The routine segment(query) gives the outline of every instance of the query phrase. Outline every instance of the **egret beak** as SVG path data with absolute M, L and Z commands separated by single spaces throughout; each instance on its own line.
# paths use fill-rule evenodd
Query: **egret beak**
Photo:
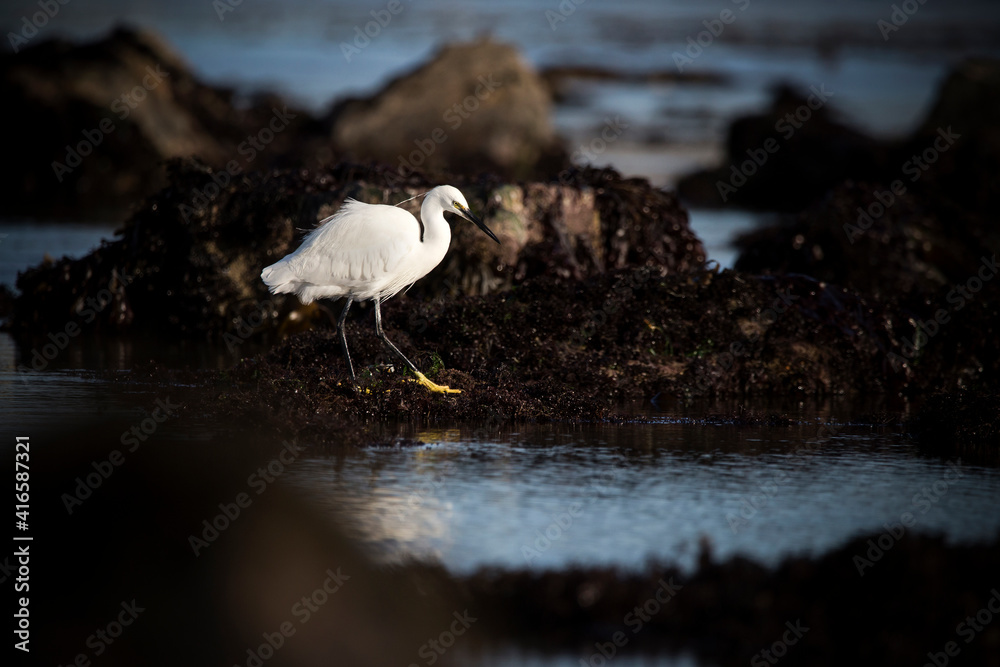
M 473 223 L 498 244 L 500 244 L 500 242 L 493 232 L 488 228 L 482 220 L 468 209 L 457 203 L 453 204 L 457 212 L 463 217 Z

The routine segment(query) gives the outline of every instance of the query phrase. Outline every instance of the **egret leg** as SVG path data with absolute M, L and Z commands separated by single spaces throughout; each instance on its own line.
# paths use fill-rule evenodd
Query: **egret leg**
M 381 303 L 381 299 L 376 297 L 375 302 L 376 332 L 379 338 L 408 365 L 411 370 L 416 376 L 416 381 L 432 392 L 441 393 L 461 393 L 461 390 L 455 389 L 434 383 L 424 376 L 408 358 L 390 341 L 389 341 L 382 328 L 380 307 Z
M 356 382 L 355 374 L 349 351 L 344 327 L 348 311 L 353 302 L 353 297 L 347 296 L 346 303 L 338 320 L 337 325 L 343 352 L 348 366 L 352 382 Z

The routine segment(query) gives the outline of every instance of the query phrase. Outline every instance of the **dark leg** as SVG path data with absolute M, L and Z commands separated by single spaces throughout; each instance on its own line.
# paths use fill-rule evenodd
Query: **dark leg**
M 357 382 L 349 352 L 344 326 L 349 309 L 353 302 L 353 298 L 349 296 L 346 300 L 346 303 L 340 316 L 337 323 L 338 330 L 344 355 L 349 369 L 352 382 Z
M 375 302 L 376 332 L 379 338 L 408 365 L 417 377 L 417 381 L 430 390 L 439 393 L 461 393 L 461 390 L 453 389 L 446 386 L 436 384 L 427 379 L 416 367 L 410 360 L 406 358 L 392 342 L 388 340 L 382 328 L 380 307 L 381 303 L 381 299 L 376 297 Z
M 408 365 L 413 372 L 419 375 L 420 373 L 416 366 L 405 357 L 386 336 L 382 328 L 380 307 L 381 299 L 376 296 L 375 303 L 376 333 L 380 339 Z

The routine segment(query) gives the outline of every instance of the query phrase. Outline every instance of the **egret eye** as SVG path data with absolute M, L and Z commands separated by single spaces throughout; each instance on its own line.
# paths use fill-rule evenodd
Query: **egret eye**
M 453 207 L 457 209 L 461 209 L 463 207 L 457 201 L 453 201 Z

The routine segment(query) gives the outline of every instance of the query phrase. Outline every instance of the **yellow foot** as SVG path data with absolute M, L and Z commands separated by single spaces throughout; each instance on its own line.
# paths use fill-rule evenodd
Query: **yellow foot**
M 450 387 L 436 384 L 429 380 L 421 372 L 416 372 L 417 378 L 411 381 L 418 382 L 432 392 L 446 394 L 454 394 L 461 393 L 461 390 L 457 389 L 451 389 Z

